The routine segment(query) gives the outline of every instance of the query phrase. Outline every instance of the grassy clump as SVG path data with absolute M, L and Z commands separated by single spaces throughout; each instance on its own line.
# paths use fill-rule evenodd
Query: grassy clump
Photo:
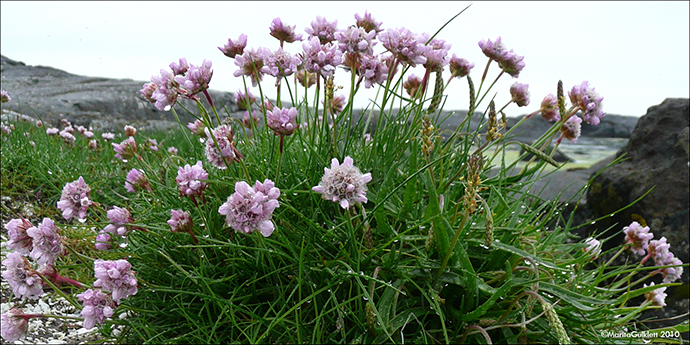
M 127 312 L 130 317 L 109 319 L 100 329 L 110 337 L 110 323 L 127 325 L 117 340 L 128 343 L 485 343 L 626 342 L 630 339 L 602 336 L 603 331 L 615 333 L 645 327 L 634 322 L 641 311 L 654 306 L 630 306 L 627 301 L 652 290 L 629 280 L 635 273 L 648 269 L 636 264 L 612 267 L 607 259 L 627 248 L 620 245 L 596 259 L 584 243 L 572 240 L 572 219 L 562 217 L 559 204 L 525 193 L 553 161 L 543 149 L 560 131 L 565 118 L 553 126 L 529 151 L 538 154 L 527 164 L 507 158 L 517 145 L 503 128 L 493 105 L 480 105 L 490 88 L 476 94 L 470 76 L 469 115 L 448 140 L 442 140 L 433 124 L 441 122 L 442 87 L 419 98 L 403 96 L 403 73 L 383 85 L 383 98 L 355 120 L 351 103 L 356 90 L 353 82 L 350 98 L 337 117 L 319 104 L 322 88 L 308 89 L 284 79 L 303 126 L 284 139 L 265 126 L 266 110 L 260 111 L 261 123 L 248 129 L 237 121 L 199 104 L 198 112 L 189 112 L 211 128 L 225 122 L 234 126 L 234 145 L 244 157 L 224 170 L 213 168 L 204 157 L 204 145 L 182 125 L 179 131 L 134 134 L 139 147 L 134 158 L 122 161 L 115 158 L 109 143 L 101 141 L 101 149 L 88 150 L 86 137 L 69 144 L 28 124 L 18 124 L 14 132 L 2 139 L 2 185 L 12 197 L 27 191 L 41 191 L 41 215 L 61 218 L 55 206 L 64 184 L 83 176 L 92 189 L 93 206 L 86 222 L 61 225 L 72 252 L 57 267 L 63 275 L 72 274 L 82 281 L 93 282 L 90 258 L 127 259 L 136 271 L 140 291 L 122 302 L 117 313 Z M 279 207 L 272 214 L 275 232 L 270 237 L 234 232 L 218 212 L 239 181 L 253 182 L 271 179 L 280 190 Z M 349 155 L 362 173 L 371 173 L 366 203 L 344 208 L 313 191 L 333 158 L 341 162 Z M 105 212 L 115 206 L 129 209 L 135 229 L 111 251 L 95 251 L 92 246 L 97 232 L 109 223 Z M 210 177 L 202 198 L 181 197 L 175 181 L 178 168 L 201 160 Z M 191 212 L 196 241 L 186 233 L 172 233 L 167 222 L 173 209 Z M 152 190 L 125 191 L 125 177 L 130 169 L 142 169 Z M 178 147 L 179 153 L 171 154 L 163 144 L 156 152 L 142 145 L 150 138 Z M 470 117 L 480 117 L 483 125 L 470 132 Z M 314 98 L 297 97 L 297 89 Z M 499 169 L 499 173 L 489 178 L 490 169 Z M 437 85 L 444 85 L 439 72 Z

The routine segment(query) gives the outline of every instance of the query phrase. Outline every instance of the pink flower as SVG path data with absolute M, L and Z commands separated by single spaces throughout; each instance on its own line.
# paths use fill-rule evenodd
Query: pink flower
M 97 279 L 93 284 L 96 287 L 101 287 L 103 290 L 112 292 L 112 299 L 117 302 L 137 293 L 137 280 L 135 276 L 135 272 L 131 271 L 131 265 L 128 261 L 124 259 L 112 261 L 108 260 L 97 259 L 94 263 L 94 274 Z
M 44 218 L 41 224 L 36 227 L 27 228 L 27 235 L 32 238 L 33 248 L 29 255 L 33 259 L 40 265 L 52 265 L 56 259 L 62 255 L 66 250 L 62 242 L 62 237 L 58 234 L 58 229 L 53 220 L 49 218 Z
M 156 152 L 159 151 L 157 140 L 149 138 L 144 144 L 146 147 L 152 151 Z
M 403 87 L 411 98 L 415 99 L 416 98 L 420 97 L 422 96 L 417 94 L 420 89 L 422 82 L 422 80 L 414 74 L 410 74 L 407 79 L 403 84 Z
M 322 76 L 327 77 L 333 75 L 337 66 L 341 64 L 342 60 L 342 53 L 336 45 L 330 43 L 322 44 L 316 37 L 312 37 L 302 44 L 304 52 L 303 63 L 306 71 L 316 73 Z
M 228 39 L 228 43 L 223 47 L 217 47 L 225 55 L 231 58 L 235 58 L 237 54 L 238 55 L 242 55 L 247 44 L 247 37 L 245 34 L 241 34 L 236 42 L 231 39 Z
M 87 211 L 92 202 L 89 198 L 89 196 L 91 189 L 84 181 L 83 177 L 80 176 L 78 179 L 65 185 L 62 191 L 61 199 L 57 204 L 57 206 L 62 212 L 63 217 L 67 220 L 74 218 L 81 220 L 85 219 Z
M 424 47 L 426 42 L 422 36 L 413 33 L 405 28 L 390 29 L 390 28 L 379 34 L 379 39 L 384 47 L 401 61 L 406 63 L 413 67 L 417 65 L 426 63 L 427 58 L 423 55 L 426 51 Z
M 577 116 L 572 116 L 561 126 L 561 136 L 558 140 L 559 143 L 562 138 L 566 138 L 574 143 L 576 142 L 581 133 L 581 124 L 582 120 Z
M 516 54 L 511 50 L 503 60 L 498 61 L 499 65 L 504 71 L 512 76 L 512 77 L 517 78 L 522 70 L 525 66 L 524 60 L 524 56 L 520 56 Z
M 11 97 L 9 96 L 8 92 L 4 90 L 0 90 L 0 103 L 5 103 L 11 101 Z
M 11 308 L 8 312 L 1 315 L 1 335 L 3 339 L 7 342 L 12 343 L 16 341 L 26 334 L 28 330 L 28 322 L 22 310 L 17 308 Z
M 80 313 L 84 318 L 84 328 L 90 329 L 103 322 L 106 317 L 112 317 L 113 315 L 115 304 L 109 296 L 99 289 L 89 289 L 75 296 L 83 302 L 84 306 Z
M 640 255 L 644 255 L 649 245 L 649 241 L 653 238 L 653 234 L 649 232 L 650 228 L 646 226 L 642 227 L 638 222 L 633 222 L 628 226 L 624 227 L 623 230 L 626 236 L 626 244 L 633 244 L 630 248 L 633 253 Z
M 362 55 L 359 66 L 357 71 L 359 75 L 365 77 L 365 88 L 371 88 L 375 84 L 383 84 L 387 79 L 388 72 L 388 68 L 385 63 L 379 60 L 377 56 L 366 55 Z
M 193 132 L 193 134 L 197 135 L 201 137 L 205 137 L 206 135 L 205 131 L 206 127 L 206 126 L 203 122 L 199 120 L 195 120 L 195 122 L 193 123 L 188 123 L 187 127 Z
M 115 136 L 115 134 L 114 133 L 106 132 L 107 133 L 102 133 L 102 138 L 107 141 L 109 140 L 113 140 Z
M 8 232 L 9 240 L 6 245 L 8 250 L 13 250 L 23 255 L 29 255 L 32 248 L 32 238 L 26 234 L 26 230 L 34 226 L 28 220 L 23 218 L 10 220 L 5 226 Z
M 116 152 L 115 157 L 121 160 L 126 160 L 132 158 L 136 154 L 137 146 L 135 139 L 133 137 L 129 137 L 123 141 L 119 144 L 111 143 L 115 152 Z
M 662 288 L 655 289 L 644 294 L 647 301 L 652 301 L 652 305 L 660 306 L 662 307 L 666 306 L 665 299 L 667 295 L 664 291 L 668 288 L 666 287 L 660 287 Z M 650 287 L 656 285 L 652 281 L 649 286 Z M 647 284 L 643 284 L 643 288 L 648 287 Z
M 107 225 L 102 231 L 103 232 L 110 233 L 122 236 L 126 235 L 133 229 L 125 224 L 129 223 L 133 223 L 133 219 L 131 213 L 125 208 L 121 208 L 114 205 L 113 209 L 107 211 L 107 216 L 111 224 Z
M 332 114 L 340 114 L 344 108 L 346 101 L 345 95 L 340 95 L 334 96 L 330 101 L 330 107 L 329 109 Z
M 474 66 L 474 64 L 463 58 L 458 58 L 454 52 L 452 57 L 449 62 L 449 66 L 452 77 L 456 77 L 461 78 L 468 75 L 470 71 Z
M 296 72 L 298 67 L 301 63 L 300 59 L 296 56 L 292 56 L 289 52 L 284 52 L 282 48 L 278 48 L 278 50 L 266 56 L 261 72 L 268 74 L 277 78 L 280 78 L 289 76 Z
M 373 31 L 377 34 L 382 31 L 381 26 L 382 22 L 376 22 L 372 15 L 366 11 L 363 17 L 358 14 L 355 14 L 356 23 L 357 27 L 363 28 L 367 32 Z
M 587 244 L 587 247 L 583 248 L 583 252 L 593 255 L 592 260 L 596 259 L 599 255 L 601 252 L 601 245 L 600 241 L 594 238 L 590 237 L 584 241 L 584 244 Z
M 452 45 L 446 43 L 445 40 L 434 38 L 427 45 L 426 43 L 431 38 L 427 33 L 420 35 L 421 41 L 425 44 L 422 48 L 427 61 L 422 64 L 428 71 L 435 71 L 439 69 L 442 69 L 449 64 L 450 59 L 447 55 Z
M 104 229 L 97 235 L 95 240 L 96 240 L 95 248 L 98 250 L 108 250 L 112 249 L 112 238 L 109 233 L 104 231 L 106 229 Z
M 364 28 L 353 26 L 349 26 L 348 28 L 339 30 L 334 33 L 334 37 L 338 42 L 338 47 L 340 51 L 344 53 L 364 54 L 373 55 L 373 47 L 377 42 L 373 41 L 376 34 L 375 30 L 367 32 Z
M 257 114 L 256 110 L 252 110 L 251 115 L 250 115 L 249 111 L 245 111 L 243 115 L 242 123 L 244 127 L 251 129 L 253 125 L 254 126 L 257 126 L 259 122 L 259 118 L 255 115 Z
M 172 146 L 167 149 L 167 152 L 172 155 L 177 155 L 178 153 L 178 149 Z
M 192 232 L 193 222 L 191 216 L 188 212 L 181 210 L 176 210 L 172 209 L 171 212 L 172 218 L 166 222 L 171 228 L 171 232 L 175 232 L 179 233 L 184 232 Z
M 253 104 L 256 102 L 256 97 L 250 92 L 248 90 L 246 94 L 241 91 L 238 90 L 235 94 L 235 102 L 240 110 L 248 110 L 251 106 Z
M 190 64 L 189 70 L 187 72 L 184 76 L 180 75 L 174 77 L 175 82 L 179 84 L 186 91 L 185 95 L 190 96 L 203 91 L 209 88 L 209 84 L 213 74 L 212 68 L 212 62 L 204 59 L 201 66 L 197 66 Z
M 273 233 L 275 226 L 271 220 L 273 211 L 279 206 L 278 199 L 280 195 L 280 191 L 271 180 L 266 179 L 263 183 L 256 181 L 254 187 L 250 187 L 245 181 L 240 181 L 235 184 L 235 193 L 229 196 L 226 202 L 220 206 L 218 212 L 222 215 L 226 215 L 226 224 L 234 229 L 238 232 L 248 233 L 259 231 L 264 237 L 268 237 Z
M 63 129 L 63 130 L 59 132 L 59 136 L 66 142 L 68 143 L 72 143 L 76 141 L 76 139 L 73 134 L 68 131 L 65 129 Z
M 332 22 L 328 22 L 324 17 L 317 16 L 316 20 L 311 22 L 311 27 L 305 28 L 305 32 L 311 36 L 318 38 L 320 43 L 323 44 L 329 43 L 334 41 L 335 39 L 334 35 L 337 29 L 337 20 Z
M 49 135 L 57 135 L 60 131 L 59 129 L 50 127 L 52 128 L 50 128 L 46 129 L 46 134 Z
M 589 86 L 587 81 L 583 81 L 579 86 L 575 85 L 568 94 L 572 103 L 577 106 L 582 112 L 582 116 L 585 121 L 591 125 L 595 125 L 599 124 L 601 118 L 605 116 L 605 114 L 602 109 L 602 105 L 603 97 L 600 97 L 593 87 Z
M 179 167 L 177 176 L 175 180 L 177 184 L 181 196 L 200 196 L 204 189 L 209 185 L 205 182 L 208 178 L 208 173 L 203 168 L 201 161 L 197 161 L 195 165 L 191 166 L 187 164 L 183 167 Z
M 267 126 L 274 131 L 275 134 L 278 135 L 288 136 L 292 134 L 298 127 L 296 123 L 297 109 L 293 107 L 289 108 L 279 108 L 275 107 L 272 111 L 267 111 L 266 115 L 267 119 Z
M 508 51 L 504 44 L 501 41 L 500 35 L 493 43 L 490 39 L 485 40 L 481 40 L 478 44 L 484 54 L 491 59 L 497 61 L 501 61 L 505 60 L 506 56 L 508 55 Z
M 528 84 L 522 84 L 517 82 L 510 86 L 510 92 L 512 97 L 511 100 L 516 103 L 520 107 L 527 106 L 530 101 L 530 95 L 528 89 Z
M 671 267 L 660 269 L 663 277 L 663 283 L 671 283 L 675 281 L 680 279 L 683 272 L 683 267 L 680 267 L 683 263 L 681 260 L 674 256 L 672 256 L 668 261 L 663 263 L 663 265 L 673 265 L 678 267 Z M 657 265 L 660 266 L 662 265 Z
M 148 180 L 141 169 L 131 169 L 128 173 L 126 177 L 125 187 L 128 192 L 133 193 L 137 191 L 134 187 L 144 189 L 150 191 L 152 190 Z
M 91 150 L 96 150 L 98 147 L 98 141 L 96 140 L 90 140 L 87 145 Z
M 252 49 L 246 51 L 241 55 L 235 56 L 235 64 L 240 68 L 233 73 L 234 77 L 247 76 L 251 77 L 252 84 L 255 88 L 258 84 L 258 82 L 262 81 L 264 72 L 262 72 L 262 68 L 264 65 L 264 60 L 270 55 L 270 51 L 266 48 L 261 47 L 256 50 Z
M 131 137 L 135 135 L 137 131 L 138 130 L 134 127 L 129 125 L 125 125 L 124 127 L 124 131 L 126 136 Z
M 556 121 L 560 120 L 560 111 L 558 105 L 557 98 L 552 94 L 545 96 L 545 97 L 541 103 L 540 111 L 542 116 L 549 122 Z
M 144 84 L 144 86 L 140 92 L 151 102 L 155 103 L 156 108 L 162 111 L 169 111 L 176 102 L 179 94 L 179 84 L 174 79 L 175 75 L 168 71 L 161 69 L 160 72 L 161 72 L 160 76 L 152 76 L 151 81 L 153 85 L 149 84 Z M 155 90 L 148 97 L 150 90 L 155 84 Z
M 673 259 L 674 255 L 669 251 L 670 245 L 665 237 L 660 238 L 662 239 L 657 240 L 653 240 L 649 242 L 648 249 L 648 256 L 652 258 L 657 266 L 664 266 Z
M 184 75 L 190 68 L 190 63 L 189 65 L 186 59 L 187 58 L 180 58 L 178 63 L 172 62 L 169 66 L 175 75 Z
M 21 298 L 26 298 L 36 300 L 44 293 L 42 283 L 43 285 L 43 280 L 35 271 L 31 269 L 30 265 L 26 259 L 21 256 L 18 252 L 10 252 L 2 262 L 2 263 L 7 269 L 2 272 L 2 276 L 12 289 L 14 295 Z
M 366 197 L 367 188 L 365 184 L 372 180 L 371 173 L 362 174 L 358 167 L 353 165 L 353 158 L 346 156 L 341 166 L 337 158 L 333 158 L 331 162 L 331 169 L 324 168 L 325 172 L 319 184 L 311 189 L 314 191 L 322 194 L 323 199 L 339 203 L 343 209 L 347 209 L 356 203 L 361 202 L 365 203 L 369 200 Z
M 295 34 L 296 25 L 292 26 L 286 25 L 283 24 L 280 18 L 275 18 L 272 22 L 270 28 L 270 35 L 278 39 L 281 43 L 281 48 L 283 43 L 284 42 L 291 43 L 297 41 L 302 41 L 302 34 Z
M 207 133 L 208 138 L 205 144 L 205 154 L 210 163 L 217 168 L 221 169 L 225 169 L 234 161 L 239 161 L 242 156 L 237 150 L 234 145 L 232 128 L 228 125 L 221 125 L 213 130 L 211 138 L 211 133 Z

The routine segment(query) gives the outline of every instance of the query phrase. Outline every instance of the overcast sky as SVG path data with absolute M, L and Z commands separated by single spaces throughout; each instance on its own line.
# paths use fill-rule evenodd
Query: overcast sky
M 555 92 L 557 81 L 562 79 L 567 90 L 587 79 L 604 98 L 604 109 L 607 113 L 637 116 L 645 115 L 647 107 L 658 104 L 668 97 L 690 97 L 689 86 L 689 2 L 540 2 L 390 1 L 334 2 L 143 2 L 49 2 L 1 1 L 1 54 L 29 65 L 50 66 L 80 75 L 139 80 L 145 82 L 172 62 L 184 56 L 191 64 L 200 65 L 205 58 L 213 62 L 212 89 L 234 92 L 242 87 L 242 79 L 232 75 L 237 68 L 233 60 L 224 56 L 217 48 L 243 33 L 248 35 L 248 48 L 265 47 L 276 50 L 279 42 L 268 34 L 271 20 L 279 16 L 285 24 L 295 25 L 301 34 L 319 14 L 330 21 L 337 20 L 339 29 L 354 24 L 354 15 L 367 11 L 386 28 L 405 27 L 416 33 L 435 33 L 447 20 L 471 4 L 467 10 L 447 26 L 438 36 L 453 45 L 450 51 L 476 64 L 471 75 L 477 84 L 487 60 L 477 45 L 480 40 L 501 37 L 506 47 L 525 57 L 526 66 L 517 80 L 504 76 L 495 88 L 497 105 L 501 106 L 510 99 L 508 88 L 515 81 L 528 84 L 532 99 L 530 106 L 521 109 L 513 105 L 504 110 L 509 117 L 535 111 L 546 94 Z M 468 100 L 466 80 L 454 80 L 450 85 L 446 109 L 467 109 Z M 357 93 L 356 105 L 362 108 L 375 93 Z M 349 78 L 343 73 L 336 75 L 336 83 L 349 90 Z M 286 44 L 286 50 L 294 54 L 302 51 L 301 43 Z M 262 84 L 263 89 L 273 91 L 273 78 L 269 77 Z M 489 73 L 494 77 L 499 69 L 494 65 Z M 420 77 L 424 72 L 419 67 L 414 73 Z M 375 48 L 379 53 L 383 48 L 378 44 Z

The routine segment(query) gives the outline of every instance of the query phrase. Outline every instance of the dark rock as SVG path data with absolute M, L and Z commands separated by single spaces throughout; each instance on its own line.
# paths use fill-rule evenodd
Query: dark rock
M 588 138 L 629 138 L 639 118 L 632 116 L 625 116 L 612 114 L 608 114 L 602 118 L 600 123 L 596 126 L 583 122 L 581 130 L 581 137 Z M 512 131 L 514 135 L 527 141 L 534 141 L 549 129 L 555 123 L 546 121 L 542 116 L 536 116 L 525 121 Z M 525 115 L 506 119 L 508 130 L 516 125 Z M 578 117 L 581 114 L 577 113 Z
M 684 263 L 689 262 L 689 184 L 688 169 L 690 156 L 688 146 L 689 99 L 666 99 L 659 105 L 650 107 L 645 115 L 640 118 L 627 145 L 617 153 L 618 157 L 624 156 L 625 160 L 604 171 L 594 179 L 587 193 L 588 206 L 593 218 L 605 217 L 589 228 L 588 232 L 602 232 L 611 227 L 602 237 L 617 235 L 609 241 L 609 247 L 620 244 L 624 239 L 622 228 L 630 224 L 638 215 L 645 219 L 656 239 L 666 237 L 671 246 L 670 250 Z M 660 318 L 687 313 L 688 299 L 688 269 L 685 268 L 681 278 L 682 286 L 669 288 L 667 302 L 668 306 L 652 313 Z M 646 192 L 650 192 L 634 205 L 610 217 L 606 216 L 641 198 Z M 658 276 L 654 279 L 658 284 L 662 278 Z M 633 256 L 631 260 L 641 259 Z
M 112 131 L 117 129 L 121 130 L 123 124 L 133 124 L 139 126 L 161 127 L 161 123 L 177 123 L 173 112 L 161 112 L 151 103 L 146 101 L 138 92 L 146 81 L 134 81 L 130 79 L 114 79 L 79 76 L 55 68 L 40 66 L 29 66 L 2 56 L 0 60 L 2 85 L 3 89 L 9 92 L 13 101 L 5 104 L 3 108 L 40 118 L 46 123 L 55 126 L 61 117 L 77 125 L 87 126 L 92 125 L 95 129 Z M 237 116 L 238 109 L 234 102 L 234 95 L 210 90 L 209 92 L 218 110 L 227 107 L 231 115 Z M 185 123 L 194 121 L 194 117 L 176 106 L 181 121 Z M 181 98 L 178 102 L 186 108 L 196 112 L 196 102 Z M 201 97 L 202 102 L 209 110 L 210 108 L 205 97 Z

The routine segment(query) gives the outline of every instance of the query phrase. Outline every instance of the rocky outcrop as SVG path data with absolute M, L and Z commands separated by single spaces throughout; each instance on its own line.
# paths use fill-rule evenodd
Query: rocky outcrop
M 602 236 L 617 235 L 608 242 L 613 246 L 623 242 L 622 227 L 628 225 L 639 216 L 644 219 L 654 235 L 654 239 L 666 237 L 671 246 L 670 251 L 684 263 L 689 263 L 689 216 L 688 212 L 690 199 L 688 169 L 690 162 L 689 137 L 689 98 L 681 99 L 666 99 L 659 105 L 650 107 L 645 115 L 640 118 L 627 145 L 618 152 L 617 156 L 627 159 L 603 171 L 594 179 L 587 192 L 587 204 L 593 219 L 606 216 L 589 229 L 600 232 L 611 227 L 610 231 Z M 688 271 L 686 267 L 681 279 L 683 286 L 668 288 L 667 306 L 653 314 L 662 319 L 672 315 L 678 315 L 688 310 Z M 630 207 L 609 218 L 608 215 L 632 203 L 639 198 L 642 199 Z

